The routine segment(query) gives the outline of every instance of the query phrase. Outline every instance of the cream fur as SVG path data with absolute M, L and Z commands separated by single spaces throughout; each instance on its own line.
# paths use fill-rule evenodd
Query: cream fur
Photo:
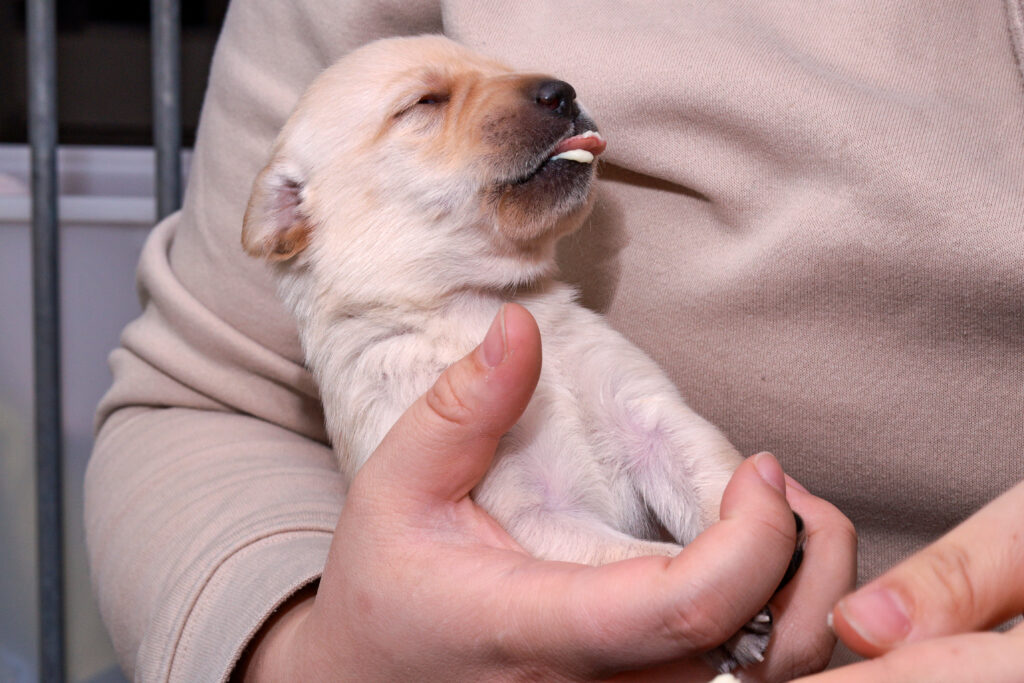
M 591 124 L 584 112 L 571 121 L 542 110 L 525 93 L 548 77 L 517 73 L 437 36 L 379 41 L 350 54 L 315 80 L 281 133 L 268 164 L 255 183 L 242 237 L 248 252 L 274 261 L 281 295 L 296 317 L 309 366 L 319 383 L 328 429 L 344 472 L 351 478 L 396 420 L 451 364 L 477 346 L 503 301 L 519 302 L 535 316 L 542 332 L 544 365 L 535 394 L 522 419 L 501 441 L 495 463 L 473 495 L 525 548 L 539 557 L 597 564 L 644 554 L 674 555 L 680 546 L 655 540 L 659 526 L 684 544 L 717 519 L 722 490 L 741 458 L 720 432 L 687 408 L 674 387 L 654 363 L 596 314 L 576 304 L 574 291 L 555 279 L 554 248 L 557 238 L 581 225 L 592 204 L 593 166 L 566 160 L 552 161 L 525 182 L 517 182 L 550 157 L 557 142 Z

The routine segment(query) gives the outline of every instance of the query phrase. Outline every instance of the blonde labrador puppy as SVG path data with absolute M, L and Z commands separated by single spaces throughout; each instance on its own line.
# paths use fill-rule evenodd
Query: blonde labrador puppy
M 691 411 L 655 363 L 615 331 L 601 317 L 577 304 L 575 291 L 555 278 L 555 241 L 580 226 L 592 208 L 596 159 L 606 145 L 569 84 L 544 75 L 519 73 L 439 36 L 379 40 L 348 55 L 315 79 L 282 130 L 267 164 L 255 181 L 241 236 L 246 252 L 274 263 L 280 294 L 295 316 L 308 363 L 319 384 L 328 429 L 343 472 L 351 479 L 396 420 L 449 366 L 476 346 L 503 303 L 516 301 L 531 310 L 542 332 L 544 363 L 537 389 L 522 419 L 502 440 L 490 471 L 473 493 L 474 498 L 529 552 L 540 558 L 595 564 L 652 554 L 670 556 L 718 519 L 722 491 L 742 458 L 718 429 Z M 724 670 L 761 658 L 772 624 L 766 610 L 712 659 Z

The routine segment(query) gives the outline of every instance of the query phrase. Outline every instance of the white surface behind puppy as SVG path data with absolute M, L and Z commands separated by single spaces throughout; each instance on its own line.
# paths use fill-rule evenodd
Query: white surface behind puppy
M 580 225 L 591 209 L 594 166 L 585 160 L 604 151 L 604 141 L 576 102 L 571 86 L 546 76 L 518 73 L 438 36 L 384 40 L 357 50 L 323 73 L 304 96 L 279 137 L 268 164 L 255 182 L 242 237 L 246 251 L 275 263 L 282 297 L 296 316 L 308 362 L 320 386 L 329 433 L 348 478 L 366 461 L 398 416 L 433 383 L 442 370 L 477 345 L 503 302 L 519 302 L 535 315 L 543 337 L 544 365 L 535 395 L 522 419 L 501 442 L 495 463 L 473 495 L 528 551 L 542 558 L 597 564 L 645 554 L 674 555 L 680 546 L 656 540 L 659 527 L 684 544 L 717 519 L 722 490 L 741 458 L 720 432 L 686 407 L 672 384 L 646 356 L 609 327 L 601 317 L 575 303 L 573 290 L 554 279 L 554 242 Z

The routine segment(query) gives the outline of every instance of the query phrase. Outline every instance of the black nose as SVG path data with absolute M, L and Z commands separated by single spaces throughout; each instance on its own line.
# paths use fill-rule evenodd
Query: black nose
M 576 94 L 571 85 L 563 81 L 553 80 L 547 80 L 539 83 L 535 92 L 535 102 L 539 105 L 552 111 L 561 116 L 574 116 L 574 103 Z

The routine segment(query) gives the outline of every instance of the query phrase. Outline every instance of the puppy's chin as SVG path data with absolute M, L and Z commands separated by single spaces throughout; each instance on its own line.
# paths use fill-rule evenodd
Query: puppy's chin
M 577 229 L 589 214 L 593 201 L 593 185 L 595 172 L 592 164 L 563 159 L 548 159 L 525 178 L 496 185 L 485 200 L 489 205 L 498 233 L 518 249 L 530 251 L 545 246 L 554 240 Z

